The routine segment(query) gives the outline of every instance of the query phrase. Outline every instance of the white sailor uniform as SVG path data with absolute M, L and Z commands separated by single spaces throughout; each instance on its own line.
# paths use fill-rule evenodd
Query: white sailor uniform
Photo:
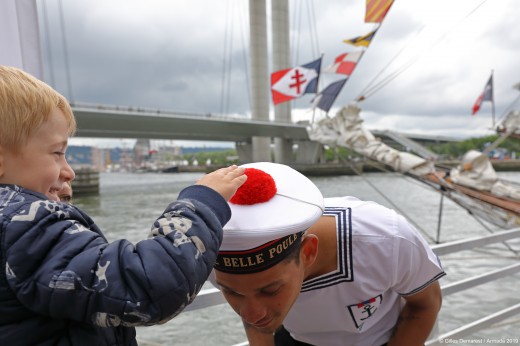
M 363 201 L 353 197 L 325 198 L 325 214 L 336 217 L 338 245 L 338 266 L 336 271 L 305 281 L 300 294 L 283 323 L 294 339 L 314 345 L 325 346 L 366 345 L 381 345 L 387 342 L 395 325 L 404 301 L 401 297 L 414 294 L 445 275 L 438 258 L 415 228 L 407 222 L 405 218 L 391 210 L 376 203 Z

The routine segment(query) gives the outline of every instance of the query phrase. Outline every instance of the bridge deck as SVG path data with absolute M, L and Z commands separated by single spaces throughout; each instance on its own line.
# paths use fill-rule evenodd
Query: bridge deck
M 282 138 L 296 140 L 310 140 L 305 125 L 294 123 L 280 123 L 272 121 L 266 121 L 252 120 L 246 117 L 224 117 L 217 114 L 196 114 L 146 109 L 121 108 L 116 106 L 92 105 L 84 104 L 72 106 L 78 125 L 77 137 L 108 138 L 128 138 L 135 139 L 139 138 L 156 139 L 191 140 L 223 141 L 236 142 L 250 142 L 252 137 L 256 136 L 261 137 Z M 399 134 L 417 142 L 443 142 L 458 141 L 457 139 L 440 136 L 416 135 L 404 134 Z M 389 133 L 396 133 L 391 131 L 380 131 L 374 130 L 374 134 L 386 141 L 390 139 Z

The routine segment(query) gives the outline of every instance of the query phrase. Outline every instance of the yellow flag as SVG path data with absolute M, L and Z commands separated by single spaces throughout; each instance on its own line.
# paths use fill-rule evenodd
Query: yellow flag
M 365 22 L 370 23 L 381 23 L 389 9 L 393 3 L 393 0 L 366 0 L 366 9 Z
M 343 42 L 357 46 L 368 47 L 377 30 L 378 29 L 376 29 L 371 32 L 364 35 L 360 36 L 350 39 L 343 40 Z

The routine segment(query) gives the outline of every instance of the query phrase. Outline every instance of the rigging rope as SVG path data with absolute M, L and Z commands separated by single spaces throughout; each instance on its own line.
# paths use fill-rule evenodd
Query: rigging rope
M 429 184 L 425 184 L 429 187 L 447 197 L 453 202 L 460 207 L 464 209 L 489 233 L 494 234 L 494 231 L 484 223 L 482 219 L 477 216 L 470 208 L 462 203 L 456 199 L 450 198 L 450 194 L 448 191 L 441 188 L 436 188 Z M 420 186 L 424 187 L 423 180 L 419 177 L 411 175 L 403 176 L 410 181 L 414 182 L 419 186 L 418 182 L 421 182 Z M 504 240 L 503 244 L 506 248 L 516 256 L 520 253 L 514 249 L 508 244 Z M 442 184 L 447 186 L 447 183 L 442 176 L 436 174 L 438 179 Z
M 381 80 L 376 86 L 372 86 L 375 82 L 387 69 L 405 50 L 408 46 L 412 44 L 414 40 L 418 37 L 419 33 L 426 27 L 424 25 L 418 29 L 415 33 L 414 37 L 403 46 L 402 49 L 397 52 L 383 68 L 367 85 L 360 93 L 357 98 L 359 101 L 363 96 L 364 100 L 369 94 L 372 95 L 374 90 L 383 82 Z M 388 76 L 383 79 L 384 82 L 388 77 Z M 380 89 L 379 87 L 376 91 Z M 396 72 L 392 72 L 392 74 Z
M 428 238 L 429 238 L 432 243 L 436 241 L 421 227 L 402 210 L 378 188 L 371 182 L 367 179 L 365 175 L 361 172 L 349 161 L 350 168 L 359 176 L 370 186 L 386 201 L 396 210 L 402 215 L 406 217 L 410 223 L 411 223 L 419 230 Z M 387 170 L 379 165 L 375 165 L 373 160 L 367 157 L 364 158 L 368 159 L 367 163 L 373 167 L 385 172 L 393 174 L 402 178 L 402 175 L 401 175 L 389 170 Z
M 500 116 L 496 124 L 498 126 L 505 118 L 506 117 L 510 110 L 512 110 L 514 105 L 520 100 L 520 95 L 515 99 L 513 101 L 510 105 L 507 106 Z
M 381 81 L 367 91 L 367 94 L 359 96 L 358 99 L 359 101 L 364 100 L 374 94 L 398 76 L 409 68 L 425 54 L 436 46 L 440 43 L 456 28 L 461 24 L 468 18 L 479 8 L 489 0 L 484 0 L 475 7 L 458 22 L 442 35 L 425 51 L 421 54 L 415 56 L 410 59 L 402 65 L 392 72 Z M 365 87 L 364 90 L 369 88 Z

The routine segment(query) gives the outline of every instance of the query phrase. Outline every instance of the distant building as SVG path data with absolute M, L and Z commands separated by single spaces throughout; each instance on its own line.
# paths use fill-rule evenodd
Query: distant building
M 157 147 L 152 149 L 148 140 L 137 141 L 133 148 L 102 148 L 90 146 L 68 146 L 66 156 L 69 163 L 74 169 L 88 167 L 101 172 L 110 171 L 125 171 L 129 172 L 134 171 L 146 163 L 151 164 L 157 169 L 178 165 L 186 165 L 187 163 L 183 156 L 188 153 L 192 155 L 201 152 L 217 152 L 231 149 L 227 147 L 180 147 L 175 145 L 162 143 Z

